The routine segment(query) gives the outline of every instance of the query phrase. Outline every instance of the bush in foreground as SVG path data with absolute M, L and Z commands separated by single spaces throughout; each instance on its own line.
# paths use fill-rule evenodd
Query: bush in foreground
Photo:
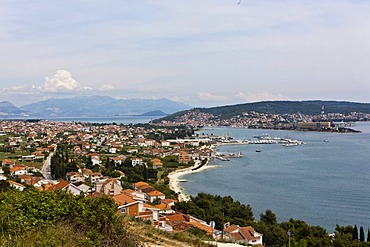
M 2 230 L 0 233 L 0 240 L 1 246 L 137 246 L 138 242 L 134 235 L 129 233 L 125 224 L 120 216 L 116 214 L 116 206 L 113 200 L 107 196 L 88 197 L 76 196 L 63 191 L 49 192 L 41 192 L 31 189 L 22 192 L 14 190 L 9 190 L 0 194 L 0 226 Z

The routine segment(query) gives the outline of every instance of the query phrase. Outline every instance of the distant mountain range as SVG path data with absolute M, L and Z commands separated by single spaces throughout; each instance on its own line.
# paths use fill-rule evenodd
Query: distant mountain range
M 11 103 L 7 101 L 2 101 L 4 102 L 0 102 L 0 117 L 6 117 L 21 116 L 30 114 L 30 112 L 23 110 L 15 106 Z
M 116 99 L 106 96 L 81 96 L 81 97 L 49 99 L 26 105 L 19 108 L 14 106 L 12 103 L 6 101 L 0 102 L 0 117 L 5 118 L 27 117 L 34 118 L 72 117 L 106 117 L 130 115 L 141 115 L 148 116 L 152 113 L 155 116 L 161 116 L 184 110 L 192 108 L 188 105 L 166 99 Z
M 309 115 L 317 115 L 321 113 L 322 105 L 326 113 L 338 113 L 347 114 L 351 112 L 361 112 L 370 114 L 370 103 L 360 103 L 340 101 L 328 101 L 312 100 L 310 101 L 267 101 L 251 103 L 206 108 L 196 108 L 175 113 L 162 118 L 161 120 L 173 120 L 192 111 L 197 111 L 212 114 L 216 116 L 220 119 L 226 119 L 248 112 L 254 111 L 260 113 L 285 114 L 290 114 L 299 113 Z
M 370 103 L 361 103 L 338 101 L 322 101 L 318 100 L 304 101 L 267 101 L 251 103 L 204 108 L 195 108 L 191 109 L 191 106 L 166 99 L 116 99 L 106 96 L 82 96 L 81 97 L 50 99 L 26 105 L 19 108 L 6 101 L 0 102 L 0 118 L 39 118 L 74 117 L 105 117 L 134 115 L 139 116 L 156 116 L 158 117 L 167 116 L 161 119 L 172 120 L 191 111 L 196 111 L 213 114 L 221 119 L 226 119 L 247 112 L 253 111 L 261 113 L 286 114 L 290 114 L 299 113 L 309 115 L 315 115 L 320 114 L 323 105 L 326 113 L 338 113 L 347 114 L 351 112 L 355 112 L 370 113 Z

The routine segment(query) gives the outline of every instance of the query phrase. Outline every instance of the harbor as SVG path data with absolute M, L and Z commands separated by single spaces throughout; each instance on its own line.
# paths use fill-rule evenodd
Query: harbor
M 248 139 L 258 141 L 255 137 L 267 133 L 273 138 L 277 136 L 287 139 L 304 141 L 307 145 L 299 145 L 288 148 L 281 143 L 273 145 L 217 145 L 217 152 L 226 154 L 242 152 L 243 157 L 223 162 L 215 158 L 210 164 L 221 165 L 220 169 L 210 169 L 200 173 L 182 176 L 188 182 L 181 184 L 185 194 L 196 195 L 199 191 L 222 196 L 229 195 L 243 203 L 250 204 L 256 217 L 270 208 L 278 217 L 279 222 L 291 219 L 301 219 L 310 224 L 323 226 L 330 232 L 334 231 L 335 225 L 339 224 L 344 226 L 349 224 L 366 225 L 370 220 L 368 216 L 370 212 L 368 205 L 369 197 L 368 186 L 363 186 L 369 182 L 368 155 L 370 132 L 370 124 L 360 125 L 362 133 L 349 133 L 345 134 L 333 133 L 291 131 L 231 129 L 215 129 L 211 131 L 201 130 L 207 134 L 222 135 L 226 130 L 236 140 Z M 255 152 L 258 148 L 262 152 Z M 354 161 L 351 157 L 358 157 Z

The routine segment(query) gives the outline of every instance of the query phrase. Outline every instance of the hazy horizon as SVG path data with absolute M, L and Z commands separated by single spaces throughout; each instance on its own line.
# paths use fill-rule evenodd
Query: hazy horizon
M 264 100 L 248 102 L 244 102 L 232 104 L 224 104 L 205 106 L 195 106 L 188 104 L 187 105 L 191 108 L 209 108 L 226 106 L 230 105 L 241 104 L 253 103 L 271 101 L 298 101 L 296 102 L 303 101 L 332 101 L 342 102 L 361 103 L 370 103 L 368 102 L 355 101 L 339 100 L 333 100 L 327 99 L 329 100 L 315 99 L 295 100 L 291 100 L 285 99 L 283 100 Z M 95 97 L 95 96 L 99 97 L 103 97 L 105 96 L 110 97 L 117 100 L 121 98 L 118 98 L 107 95 L 86 95 L 82 96 L 70 96 L 72 97 L 65 96 L 67 97 L 51 98 L 45 99 L 45 100 L 56 99 L 68 99 L 78 97 Z M 7 101 L 8 102 L 19 108 L 23 107 L 24 106 L 32 104 L 37 103 L 44 100 L 38 100 L 26 104 L 18 105 L 15 103 L 11 101 L 6 100 L 2 100 L 1 102 Z M 145 100 L 145 98 L 133 98 L 131 99 L 123 99 L 126 100 Z M 168 99 L 166 98 L 160 98 L 163 99 Z M 181 102 L 179 103 L 184 103 L 182 102 Z
M 0 3 L 0 45 L 2 52 L 0 59 L 0 98 L 19 106 L 51 98 L 85 95 L 101 95 L 129 99 L 133 98 L 152 99 L 166 98 L 196 107 L 208 107 L 271 100 L 332 100 L 370 103 L 368 95 L 370 91 L 369 74 L 370 58 L 368 44 L 370 40 L 370 14 L 370 2 L 354 0 L 300 1 L 245 0 L 239 1 L 221 0 L 189 1 L 112 1 L 108 3 L 99 1 L 75 1 L 67 0 L 62 2 L 52 1 L 6 1 Z

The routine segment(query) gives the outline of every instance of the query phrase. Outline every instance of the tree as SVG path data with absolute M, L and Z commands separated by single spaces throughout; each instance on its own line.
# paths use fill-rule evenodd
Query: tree
M 362 226 L 360 228 L 360 242 L 364 242 L 365 238 L 364 234 L 364 230 Z
M 148 179 L 148 173 L 147 168 L 145 163 L 143 166 L 143 171 L 142 175 L 144 179 L 144 181 L 147 181 Z
M 8 190 L 11 189 L 10 184 L 5 180 L 0 180 L 0 192 L 3 192 Z
M 358 231 L 357 226 L 356 224 L 353 230 L 352 237 L 352 242 L 354 240 L 358 240 Z
M 6 166 L 2 166 L 4 167 L 2 168 L 4 172 L 5 175 L 10 175 L 10 167 Z
M 263 239 L 265 246 L 275 247 L 279 247 L 284 245 L 284 244 L 288 242 L 288 240 L 287 231 L 277 224 L 275 225 L 268 225 L 261 221 L 259 223 L 254 226 L 255 230 L 258 232 L 263 234 Z
M 370 242 L 370 230 L 368 227 L 367 236 L 367 242 Z
M 198 193 L 198 195 L 194 197 L 191 197 L 191 201 L 187 202 L 175 202 L 175 209 L 184 213 L 189 214 L 202 219 L 208 222 L 212 220 L 216 222 L 216 229 L 222 229 L 224 222 L 229 222 L 232 224 L 237 224 L 241 226 L 247 226 L 251 224 L 254 219 L 252 210 L 250 205 L 241 204 L 239 201 L 235 201 L 229 196 L 222 197 L 220 196 L 216 196 L 204 193 Z
M 57 232 L 61 225 L 75 233 L 64 237 L 69 238 L 76 238 L 70 242 L 79 243 L 78 246 L 141 246 L 132 235 L 132 232 L 128 232 L 126 225 L 122 218 L 116 212 L 118 207 L 109 196 L 104 195 L 93 197 L 75 196 L 71 193 L 59 190 L 42 192 L 35 189 L 29 189 L 24 191 L 10 190 L 0 193 L 0 238 L 1 246 L 59 246 L 67 240 L 54 237 L 50 238 L 38 233 L 44 231 L 50 227 L 57 227 Z M 15 236 L 15 242 L 8 242 L 4 244 L 4 240 L 8 241 L 10 235 Z M 26 233 L 31 233 L 31 237 L 27 237 Z M 70 243 L 62 246 L 72 246 Z M 39 244 L 42 239 L 44 244 Z M 27 240 L 27 244 L 23 243 Z
M 155 198 L 157 199 L 153 200 L 153 204 L 156 205 L 162 204 L 161 203 L 161 199 L 159 198 Z
M 93 164 L 92 160 L 90 156 L 88 156 L 87 160 L 85 166 L 86 164 L 86 168 L 91 169 L 93 168 Z
M 78 170 L 78 168 L 76 163 L 73 159 L 71 162 L 66 165 L 65 171 L 66 173 L 69 172 L 73 171 L 77 172 Z
M 260 216 L 260 221 L 261 221 L 269 225 L 277 224 L 277 219 L 275 214 L 269 209 L 268 208 L 265 212 L 265 214 L 261 213 Z
M 121 175 L 118 171 L 114 171 L 110 173 L 110 176 L 113 178 L 117 178 L 121 176 Z
M 353 232 L 353 226 L 349 225 L 344 227 L 343 225 L 343 227 L 337 224 L 335 230 L 338 234 L 335 235 L 339 236 L 337 235 L 352 234 Z

